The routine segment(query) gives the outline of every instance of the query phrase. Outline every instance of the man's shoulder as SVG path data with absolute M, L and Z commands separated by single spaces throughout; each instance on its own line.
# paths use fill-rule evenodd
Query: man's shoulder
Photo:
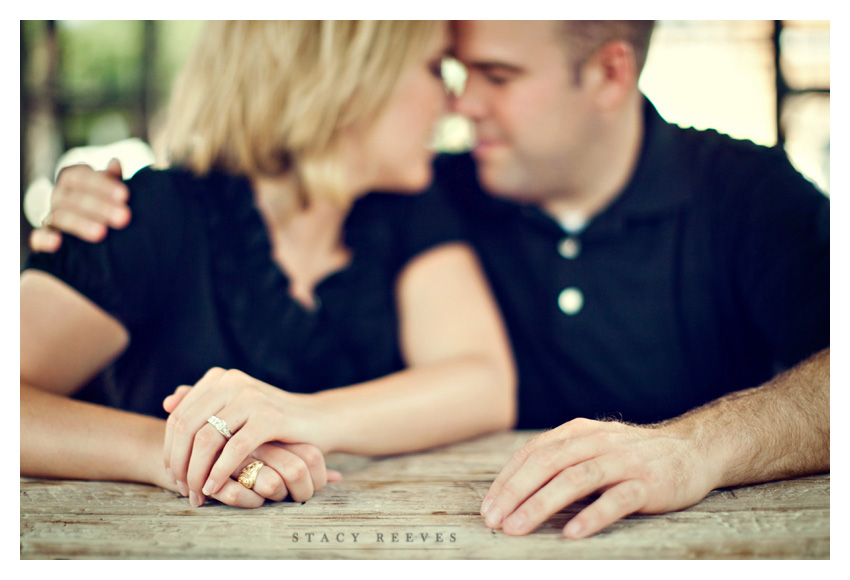
M 712 128 L 702 129 L 670 123 L 658 116 L 655 131 L 665 155 L 671 157 L 670 161 L 702 181 L 708 181 L 713 184 L 730 184 L 738 182 L 749 184 L 756 180 L 778 173 L 784 175 L 790 171 L 796 172 L 782 147 L 759 144 L 750 139 L 734 136 Z
M 747 179 L 773 169 L 789 165 L 785 152 L 780 148 L 758 144 L 751 140 L 732 136 L 714 129 L 699 129 L 689 126 L 672 123 L 663 118 L 648 98 L 644 105 L 644 117 L 646 132 L 644 144 L 646 161 L 654 166 L 667 167 L 680 174 L 684 173 L 696 178 L 698 182 L 719 180 L 723 181 Z
M 699 161 L 708 166 L 719 163 L 723 164 L 725 169 L 735 169 L 739 171 L 754 170 L 753 163 L 761 167 L 772 164 L 783 163 L 787 159 L 784 151 L 779 148 L 758 144 L 749 139 L 735 137 L 714 129 L 696 129 L 692 127 L 678 128 L 681 144 L 685 150 L 690 152 Z
M 695 203 L 692 207 L 707 210 L 729 229 L 736 222 L 742 231 L 760 230 L 773 224 L 797 219 L 820 223 L 822 227 L 828 228 L 829 198 L 822 192 L 793 165 L 786 152 L 780 147 L 770 147 L 745 139 L 736 138 L 712 129 L 675 128 L 677 147 L 670 162 L 679 165 L 687 177 L 688 189 Z
M 727 202 L 736 205 L 743 200 L 761 197 L 758 192 L 781 192 L 792 197 L 822 197 L 822 193 L 794 167 L 785 151 L 780 147 L 762 145 L 748 139 L 739 138 L 711 129 L 698 129 L 665 123 L 664 134 L 664 147 L 655 151 L 663 151 L 663 165 L 681 177 L 680 184 L 690 184 L 688 189 L 695 195 L 714 204 Z

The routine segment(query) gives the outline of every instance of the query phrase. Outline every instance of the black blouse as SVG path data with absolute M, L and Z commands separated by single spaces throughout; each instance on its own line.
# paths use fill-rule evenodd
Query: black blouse
M 127 229 L 111 232 L 103 243 L 93 244 L 68 236 L 57 254 L 32 254 L 26 266 L 50 273 L 76 289 L 122 323 L 130 331 L 130 345 L 119 359 L 77 394 L 81 399 L 154 416 L 164 416 L 162 400 L 182 384 L 195 384 L 210 367 L 235 368 L 265 382 L 293 392 L 309 393 L 372 379 L 400 370 L 404 366 L 399 346 L 395 286 L 400 271 L 414 256 L 445 242 L 461 240 L 456 221 L 435 195 L 369 194 L 356 202 L 344 225 L 344 241 L 353 254 L 349 266 L 323 279 L 315 289 L 318 307 L 311 312 L 288 295 L 288 278 L 272 259 L 270 242 L 247 180 L 218 173 L 199 178 L 185 171 L 142 169 L 128 182 L 133 219 Z

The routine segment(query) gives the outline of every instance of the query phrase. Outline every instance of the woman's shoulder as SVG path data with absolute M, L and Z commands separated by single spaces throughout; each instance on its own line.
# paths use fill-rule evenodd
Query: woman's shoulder
M 129 225 L 122 229 L 109 231 L 104 241 L 89 243 L 69 235 L 55 254 L 32 254 L 26 266 L 43 270 L 68 284 L 130 328 L 148 318 L 174 283 L 185 271 L 184 264 L 192 261 L 202 246 L 197 243 L 201 229 L 191 226 L 199 222 L 193 209 L 190 190 L 185 186 L 193 181 L 190 175 L 180 169 L 161 170 L 150 168 L 142 168 L 126 181 L 130 191 L 129 205 L 132 215 Z
M 148 166 L 139 170 L 125 181 L 131 193 L 129 203 L 134 210 L 139 207 L 156 209 L 158 211 L 167 207 L 190 203 L 192 198 L 203 188 L 203 179 L 182 168 L 158 168 L 154 166 Z
M 201 226 L 203 221 L 213 215 L 224 215 L 247 211 L 241 206 L 250 205 L 250 198 L 244 195 L 244 179 L 236 176 L 213 170 L 203 175 L 197 175 L 187 169 L 180 167 L 159 168 L 150 166 L 139 170 L 125 182 L 131 192 L 128 203 L 133 216 L 130 225 L 153 230 L 168 228 Z
M 238 178 L 214 169 L 204 174 L 199 175 L 188 169 L 180 166 L 163 167 L 154 165 L 150 165 L 137 170 L 126 182 L 135 187 L 149 189 L 178 188 L 189 193 L 198 193 L 208 188 L 222 185 Z

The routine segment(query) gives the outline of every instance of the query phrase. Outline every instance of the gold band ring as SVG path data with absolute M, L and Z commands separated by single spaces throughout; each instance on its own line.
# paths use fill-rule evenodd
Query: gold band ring
M 247 465 L 241 472 L 238 478 L 238 482 L 248 489 L 253 489 L 259 471 L 265 464 L 261 461 L 257 460 Z

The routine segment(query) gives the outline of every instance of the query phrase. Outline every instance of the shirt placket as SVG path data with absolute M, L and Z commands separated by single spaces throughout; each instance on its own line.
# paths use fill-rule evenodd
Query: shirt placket
M 579 315 L 585 306 L 585 291 L 575 278 L 575 272 L 582 253 L 582 242 L 581 235 L 588 223 L 582 216 L 569 215 L 558 221 L 563 234 L 557 243 L 556 250 L 561 259 L 558 269 L 566 274 L 572 272 L 572 276 L 567 275 L 566 279 L 561 283 L 563 287 L 558 294 L 557 303 L 559 309 L 563 315 L 570 317 Z

